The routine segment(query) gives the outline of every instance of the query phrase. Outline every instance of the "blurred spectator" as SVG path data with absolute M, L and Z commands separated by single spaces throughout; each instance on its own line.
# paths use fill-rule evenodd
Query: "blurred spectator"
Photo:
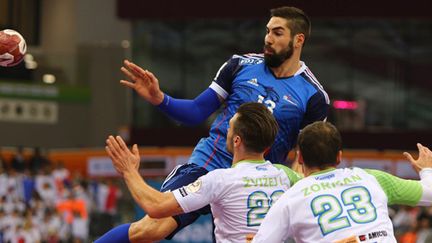
M 61 241 L 60 240 L 59 233 L 61 229 L 62 225 L 62 222 L 60 217 L 56 212 L 56 211 L 51 209 L 47 209 L 44 214 L 44 216 L 42 222 L 42 224 L 45 226 L 40 228 L 41 236 L 42 241 L 45 242 L 53 243 Z
M 57 193 L 56 187 L 55 180 L 48 167 L 46 167 L 36 175 L 35 184 L 36 182 L 36 190 L 46 205 L 51 206 L 55 206 L 55 205 L 59 198 L 58 191 Z
M 58 202 L 56 207 L 60 214 L 62 214 L 64 219 L 68 224 L 72 224 L 74 217 L 75 213 L 79 213 L 80 215 L 83 219 L 87 219 L 88 218 L 88 214 L 86 204 L 84 200 L 75 197 L 74 193 L 69 193 L 68 198 L 59 202 Z
M 0 242 L 44 242 L 48 243 L 71 242 L 90 242 L 97 232 L 103 232 L 114 225 L 114 217 L 117 213 L 117 202 L 121 194 L 121 190 L 112 178 L 96 184 L 94 192 L 103 192 L 92 197 L 90 193 L 87 178 L 77 173 L 72 183 L 69 171 L 59 162 L 53 171 L 50 166 L 46 166 L 35 175 L 26 166 L 20 173 L 11 167 L 5 171 L 0 166 Z M 98 231 L 91 230 L 89 213 L 91 213 L 94 224 Z M 98 207 L 91 205 L 96 205 L 95 198 L 101 199 Z
M 11 161 L 11 167 L 17 172 L 23 172 L 27 165 L 26 166 L 26 162 L 23 151 L 23 147 L 21 146 L 20 145 L 17 149 L 17 152 L 13 157 Z
M 5 170 L 7 166 L 7 162 L 3 156 L 2 150 L 0 146 L 0 170 Z
M 97 186 L 93 189 L 95 190 L 95 196 L 97 204 L 97 208 L 99 212 L 104 213 L 106 213 L 106 200 L 108 196 L 109 188 L 109 187 L 105 180 L 100 180 L 100 182 L 95 184 Z
M 68 169 L 65 168 L 63 163 L 62 161 L 58 161 L 56 164 L 56 166 L 52 172 L 56 185 L 59 194 L 62 194 L 63 192 L 64 187 L 70 187 L 71 185 L 70 173 Z
M 87 242 L 87 241 L 89 237 L 89 222 L 88 218 L 83 218 L 81 214 L 78 212 L 74 212 L 74 216 L 72 224 L 72 232 L 73 242 Z
M 23 180 L 23 194 L 25 204 L 28 204 L 30 201 L 32 196 L 35 189 L 35 180 L 31 173 L 29 169 L 26 169 L 24 173 Z
M 432 242 L 432 231 L 430 221 L 430 215 L 428 215 L 426 210 L 420 214 L 417 219 L 418 225 L 417 239 L 416 243 L 425 243 Z
M 108 187 L 108 191 L 105 202 L 105 212 L 109 213 L 107 214 L 116 215 L 117 213 L 117 203 L 118 199 L 122 196 L 121 190 L 115 185 L 111 179 L 108 179 L 107 183 Z
M 401 206 L 397 212 L 396 213 L 393 219 L 393 224 L 395 229 L 395 233 L 397 236 L 399 232 L 405 232 L 412 227 L 417 218 L 417 214 L 418 208 L 414 208 L 406 206 Z
M 6 187 L 7 194 L 9 199 L 23 199 L 24 195 L 23 190 L 24 185 L 23 184 L 23 178 L 22 174 L 18 173 L 13 169 L 9 170 L 8 171 L 5 187 Z
M 29 162 L 29 166 L 30 170 L 34 173 L 36 173 L 40 170 L 44 170 L 46 167 L 50 165 L 50 163 L 48 159 L 44 156 L 42 155 L 40 147 L 35 147 L 34 150 L 33 155 L 30 157 Z
M 8 177 L 6 172 L 2 166 L 0 169 L 0 197 L 4 196 L 5 194 L 6 196 L 7 190 L 7 179 Z

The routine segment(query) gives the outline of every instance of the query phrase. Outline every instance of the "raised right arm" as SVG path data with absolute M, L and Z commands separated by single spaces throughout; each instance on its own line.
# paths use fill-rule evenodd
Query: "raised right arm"
M 126 60 L 124 62 L 124 67 L 121 68 L 122 72 L 132 81 L 121 80 L 120 83 L 134 90 L 144 99 L 157 107 L 171 118 L 181 123 L 188 125 L 195 125 L 201 123 L 220 107 L 221 103 L 226 99 L 230 92 L 232 82 L 239 68 L 238 62 L 238 58 L 232 58 L 222 65 L 210 87 L 204 91 L 194 99 L 177 99 L 163 93 L 160 89 L 158 79 L 149 70 L 144 70 L 135 64 Z
M 432 153 L 427 147 L 417 144 L 419 152 L 419 157 L 416 161 L 410 154 L 405 152 L 404 154 L 416 170 L 420 175 L 420 180 L 406 180 L 392 175 L 382 171 L 374 170 L 366 170 L 367 172 L 375 177 L 386 194 L 388 198 L 388 204 L 396 204 L 414 206 L 432 206 Z

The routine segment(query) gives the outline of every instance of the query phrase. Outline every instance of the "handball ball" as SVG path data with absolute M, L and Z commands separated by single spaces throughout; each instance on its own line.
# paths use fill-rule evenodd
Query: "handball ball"
M 9 29 L 4 30 L 0 31 L 0 66 L 7 67 L 15 66 L 20 63 L 23 59 L 27 49 L 26 43 L 24 39 L 17 31 Z

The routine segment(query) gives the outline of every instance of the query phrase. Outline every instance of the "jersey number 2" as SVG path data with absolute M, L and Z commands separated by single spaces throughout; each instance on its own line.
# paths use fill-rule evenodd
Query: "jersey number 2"
M 318 222 L 323 236 L 338 230 L 351 226 L 350 220 L 355 223 L 362 224 L 374 221 L 377 217 L 375 206 L 372 204 L 370 192 L 364 186 L 359 186 L 355 187 L 352 187 L 345 190 L 341 193 L 341 201 L 333 195 L 327 194 L 321 195 L 314 198 L 311 203 L 311 208 L 315 217 L 318 217 Z M 341 216 L 345 208 L 348 216 Z M 341 207 L 343 203 L 345 207 Z
M 247 213 L 247 226 L 260 226 L 262 221 L 273 203 L 277 201 L 284 192 L 283 190 L 277 190 L 272 193 L 269 198 L 266 192 L 260 191 L 256 191 L 250 194 L 247 201 L 247 206 L 249 210 Z

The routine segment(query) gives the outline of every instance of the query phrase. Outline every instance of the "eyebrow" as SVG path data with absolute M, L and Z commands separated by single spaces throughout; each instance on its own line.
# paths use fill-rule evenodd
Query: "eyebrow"
M 277 26 L 277 27 L 270 28 L 266 27 L 267 30 L 277 31 L 278 30 L 284 30 L 286 29 L 281 26 Z

